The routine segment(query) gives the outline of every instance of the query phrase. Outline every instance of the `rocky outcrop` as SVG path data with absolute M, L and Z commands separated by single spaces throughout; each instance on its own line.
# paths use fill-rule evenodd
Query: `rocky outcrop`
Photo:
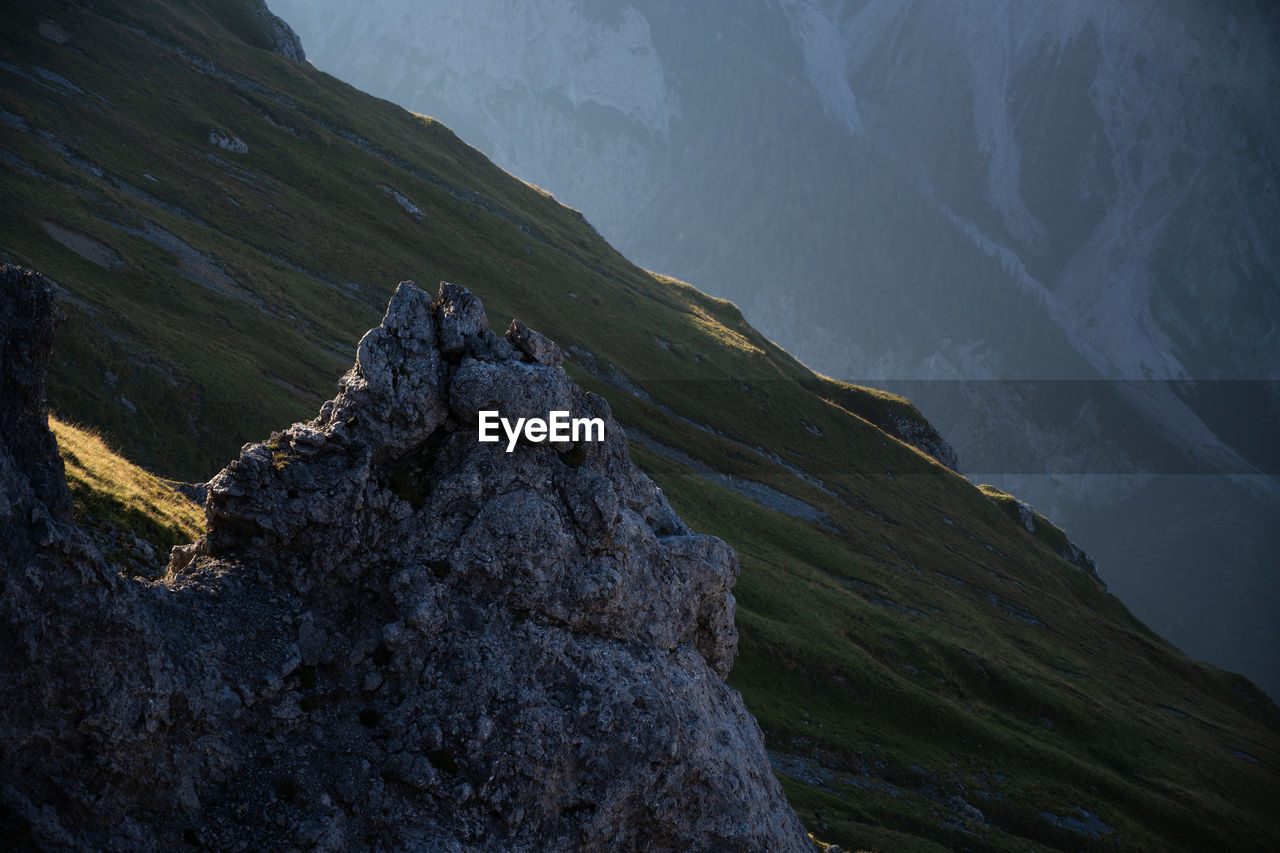
M 264 0 L 246 0 L 246 5 L 250 13 L 257 19 L 272 50 L 299 63 L 307 61 L 301 41 L 295 32 L 283 19 L 271 12 Z
M 480 301 L 463 288 L 443 284 L 435 301 L 409 282 L 400 285 L 380 326 L 365 335 L 340 393 L 313 419 L 252 445 L 208 484 L 208 533 L 193 545 L 174 550 L 166 579 L 152 584 L 115 576 L 69 522 L 55 454 L 15 453 L 14 441 L 53 445 L 41 423 L 40 353 L 10 351 L 51 336 L 13 335 L 11 317 L 47 317 L 52 300 L 36 275 L 5 272 L 4 413 L 26 411 L 26 419 L 2 435 L 6 504 L 21 551 L 5 550 L 0 674 L 11 687 L 0 701 L 0 761 L 9 771 L 0 793 L 0 822 L 11 838 L 39 848 L 168 849 L 183 842 L 217 849 L 620 850 L 805 850 L 810 843 L 770 771 L 757 725 L 724 680 L 736 650 L 732 593 L 737 558 L 723 541 L 689 532 L 648 477 L 634 467 L 605 401 L 576 387 L 559 366 L 556 345 L 519 323 L 502 338 L 488 329 Z M 478 442 L 477 412 L 492 409 L 511 419 L 563 410 L 605 422 L 604 441 L 493 443 Z
M 247 154 L 249 149 L 246 143 L 238 137 L 215 130 L 211 130 L 208 135 L 208 143 L 230 153 L 241 154 Z
M 1098 573 L 1095 560 L 1068 537 L 1064 530 L 1053 523 L 1045 516 L 1020 499 L 991 485 L 981 485 L 980 489 L 994 505 L 1025 529 L 1029 533 L 1049 547 L 1053 552 L 1092 577 L 1100 584 L 1105 585 Z
M 941 434 L 911 405 L 913 416 L 895 413 L 885 418 L 883 423 L 875 424 L 906 443 L 917 448 L 951 470 L 958 471 L 958 458 L 956 452 Z

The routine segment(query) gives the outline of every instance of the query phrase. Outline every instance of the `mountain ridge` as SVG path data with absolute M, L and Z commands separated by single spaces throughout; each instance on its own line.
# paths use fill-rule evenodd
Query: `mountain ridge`
M 1023 497 L 1073 529 L 1115 589 L 1143 618 L 1195 654 L 1247 672 L 1275 693 L 1280 632 L 1266 605 L 1280 599 L 1274 571 L 1280 544 L 1266 520 L 1280 511 L 1280 485 L 1268 438 L 1280 422 L 1278 249 L 1271 224 L 1280 212 L 1280 128 L 1267 95 L 1280 85 L 1280 20 L 1269 3 L 1181 4 L 1144 0 L 1119 11 L 1102 2 L 1006 4 L 972 0 L 939 8 L 874 0 L 800 0 L 757 4 L 524 0 L 518 7 L 542 29 L 490 27 L 486 11 L 384 1 L 367 8 L 276 0 L 308 38 L 318 66 L 411 108 L 440 116 L 503 165 L 552 189 L 587 214 L 628 257 L 735 300 L 755 326 L 819 372 L 907 395 L 956 445 L 961 471 Z M 645 20 L 647 74 L 619 87 L 602 76 L 586 101 L 564 94 L 588 53 L 597 66 L 631 57 L 616 28 L 623 10 Z M 662 125 L 633 121 L 623 95 L 668 118 Z M 1134 544 L 1125 527 L 1179 543 L 1166 549 Z M 570 35 L 583 40 L 578 53 L 547 48 Z M 1240 583 L 1221 584 L 1213 563 L 1229 564 Z M 1176 493 L 1179 521 L 1162 507 Z M 1080 383 L 1059 400 L 1060 379 Z M 461 61 L 483 74 L 454 75 Z

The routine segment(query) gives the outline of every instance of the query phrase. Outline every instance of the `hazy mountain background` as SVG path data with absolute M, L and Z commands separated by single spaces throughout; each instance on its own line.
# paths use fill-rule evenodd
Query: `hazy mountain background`
M 1280 10 L 1268 2 L 1090 2 L 928 2 L 511 0 L 466 2 L 274 0 L 270 6 L 297 30 L 313 63 L 359 87 L 440 119 L 505 168 L 580 209 L 605 237 L 634 261 L 736 301 L 753 324 L 823 373 L 908 394 L 957 449 L 961 471 L 1019 495 L 1059 522 L 1096 558 L 1101 576 L 1141 619 L 1194 655 L 1245 673 L 1280 696 L 1280 447 L 1280 97 Z

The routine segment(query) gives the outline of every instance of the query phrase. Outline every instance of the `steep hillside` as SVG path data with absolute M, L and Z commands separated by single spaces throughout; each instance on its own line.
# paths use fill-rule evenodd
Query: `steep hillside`
M 908 403 L 820 379 L 748 325 L 734 305 L 627 263 L 573 210 L 497 168 L 438 123 L 368 96 L 245 37 L 225 4 L 49 4 L 5 9 L 0 124 L 0 247 L 4 259 L 42 270 L 60 285 L 66 314 L 51 367 L 50 401 L 60 413 L 103 430 L 128 455 L 164 477 L 201 481 L 235 457 L 238 447 L 313 414 L 353 358 L 352 344 L 376 320 L 401 279 L 462 282 L 485 301 L 494 328 L 516 315 L 563 345 L 572 377 L 607 398 L 628 433 L 632 454 L 694 530 L 719 536 L 737 548 L 743 571 L 736 587 L 740 656 L 729 678 L 764 729 L 775 769 L 799 815 L 819 838 L 852 847 L 1034 849 L 1124 846 L 1167 849 L 1280 847 L 1272 810 L 1280 765 L 1280 723 L 1275 706 L 1247 680 L 1192 661 L 1141 625 L 1095 580 L 968 481 L 873 423 L 942 453 Z
M 1280 513 L 1280 465 L 1271 436 L 1280 428 L 1280 243 L 1280 115 L 1271 106 L 1280 87 L 1280 16 L 1269 2 L 1179 3 L 1133 0 L 1120 9 L 1107 0 L 917 3 L 888 0 L 702 0 L 482 0 L 465 4 L 411 0 L 272 0 L 305 38 L 316 66 L 368 91 L 444 121 L 502 165 L 579 208 L 628 258 L 735 301 L 753 325 L 819 372 L 904 393 L 956 444 L 959 470 L 1012 491 L 1066 524 L 1096 557 L 1109 587 L 1145 621 L 1194 655 L 1246 673 L 1280 696 L 1279 536 L 1270 520 Z

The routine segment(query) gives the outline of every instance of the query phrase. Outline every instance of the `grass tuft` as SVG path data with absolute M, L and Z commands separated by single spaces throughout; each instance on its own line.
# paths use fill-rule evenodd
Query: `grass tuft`
M 51 416 L 49 422 L 65 465 L 67 483 L 73 497 L 73 514 L 77 523 L 86 528 L 111 559 L 128 563 L 150 562 L 153 575 L 173 546 L 191 542 L 204 531 L 203 511 L 195 503 L 162 480 L 125 459 L 111 448 L 99 433 L 91 428 L 72 425 Z M 135 540 L 148 544 L 154 552 L 154 560 L 149 560 L 150 555 Z

